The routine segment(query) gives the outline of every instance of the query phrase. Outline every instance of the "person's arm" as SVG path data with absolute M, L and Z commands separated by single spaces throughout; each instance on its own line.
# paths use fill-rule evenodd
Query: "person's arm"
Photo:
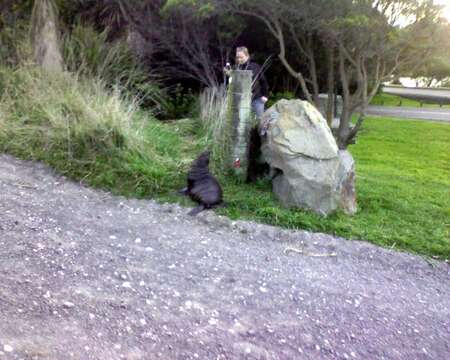
M 260 78 L 259 78 L 261 89 L 262 99 L 265 103 L 268 99 L 269 95 L 269 89 L 267 81 L 263 73 L 261 71 Z
M 253 71 L 254 76 L 256 76 L 256 81 L 260 82 L 259 83 L 260 90 L 261 94 L 261 98 L 265 103 L 268 99 L 269 93 L 268 84 L 263 72 L 262 68 L 259 64 L 255 63 L 253 63 L 254 68 L 252 69 Z

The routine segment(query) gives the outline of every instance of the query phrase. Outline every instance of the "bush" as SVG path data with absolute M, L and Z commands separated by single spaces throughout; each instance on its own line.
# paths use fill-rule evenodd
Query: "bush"
M 23 20 L 18 20 L 14 27 L 4 25 L 2 27 L 0 23 L 0 64 L 6 64 L 12 66 L 16 65 L 24 58 L 24 54 L 28 54 L 30 51 L 28 44 L 28 39 L 29 33 L 28 28 L 28 24 L 25 24 Z
M 198 97 L 192 93 L 192 89 L 183 89 L 182 85 L 178 83 L 174 88 L 168 91 L 166 100 L 163 104 L 163 108 L 162 115 L 165 119 L 179 119 L 196 116 L 196 112 L 198 111 Z
M 148 108 L 152 107 L 160 110 L 164 101 L 163 93 L 160 88 L 154 76 L 153 77 L 139 65 L 125 40 L 117 40 L 113 42 L 107 42 L 108 30 L 98 33 L 91 27 L 78 24 L 73 29 L 71 33 L 66 34 L 63 38 L 63 45 L 64 59 L 68 70 L 88 78 L 92 78 L 97 77 L 102 79 L 108 87 L 119 86 L 128 91 L 133 97 L 137 97 L 142 105 Z
M 270 107 L 278 101 L 282 99 L 286 99 L 289 100 L 298 98 L 295 94 L 295 93 L 289 91 L 286 91 L 282 92 L 278 92 L 274 94 L 271 95 L 266 105 L 266 109 Z
M 176 152 L 180 147 L 178 137 L 169 133 L 164 126 L 153 119 L 146 119 L 143 114 L 138 112 L 136 103 L 122 99 L 119 91 L 108 91 L 100 80 L 78 79 L 69 73 L 59 74 L 51 74 L 30 66 L 14 70 L 0 67 L 0 151 L 5 151 L 29 159 L 43 160 L 61 172 L 94 185 L 101 186 L 123 193 L 142 195 L 165 191 L 174 188 L 181 164 L 176 159 L 182 157 Z M 158 137 L 166 137 L 164 147 Z

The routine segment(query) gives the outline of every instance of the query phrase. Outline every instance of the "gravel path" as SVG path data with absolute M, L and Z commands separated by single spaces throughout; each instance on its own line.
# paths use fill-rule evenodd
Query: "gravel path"
M 450 359 L 450 297 L 449 266 L 444 263 L 429 264 L 419 257 L 378 248 L 364 242 L 348 241 L 328 235 L 286 230 L 248 222 L 234 222 L 206 211 L 195 218 L 187 216 L 187 209 L 174 205 L 160 205 L 153 201 L 125 199 L 81 186 L 55 174 L 43 165 L 0 155 L 0 359 L 248 359 Z M 304 249 L 307 254 L 284 251 L 290 247 Z M 313 257 L 312 254 L 333 255 L 337 256 Z

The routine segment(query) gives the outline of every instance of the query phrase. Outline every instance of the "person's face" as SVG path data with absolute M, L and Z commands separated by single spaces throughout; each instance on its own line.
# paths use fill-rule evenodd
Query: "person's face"
M 243 52 L 240 51 L 236 52 L 236 62 L 239 64 L 243 64 L 248 60 L 248 56 Z

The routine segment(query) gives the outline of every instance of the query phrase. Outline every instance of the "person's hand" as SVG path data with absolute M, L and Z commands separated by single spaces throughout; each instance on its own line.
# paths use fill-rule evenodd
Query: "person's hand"
M 262 96 L 261 99 L 263 102 L 264 103 L 266 103 L 268 100 L 268 98 L 264 96 Z

